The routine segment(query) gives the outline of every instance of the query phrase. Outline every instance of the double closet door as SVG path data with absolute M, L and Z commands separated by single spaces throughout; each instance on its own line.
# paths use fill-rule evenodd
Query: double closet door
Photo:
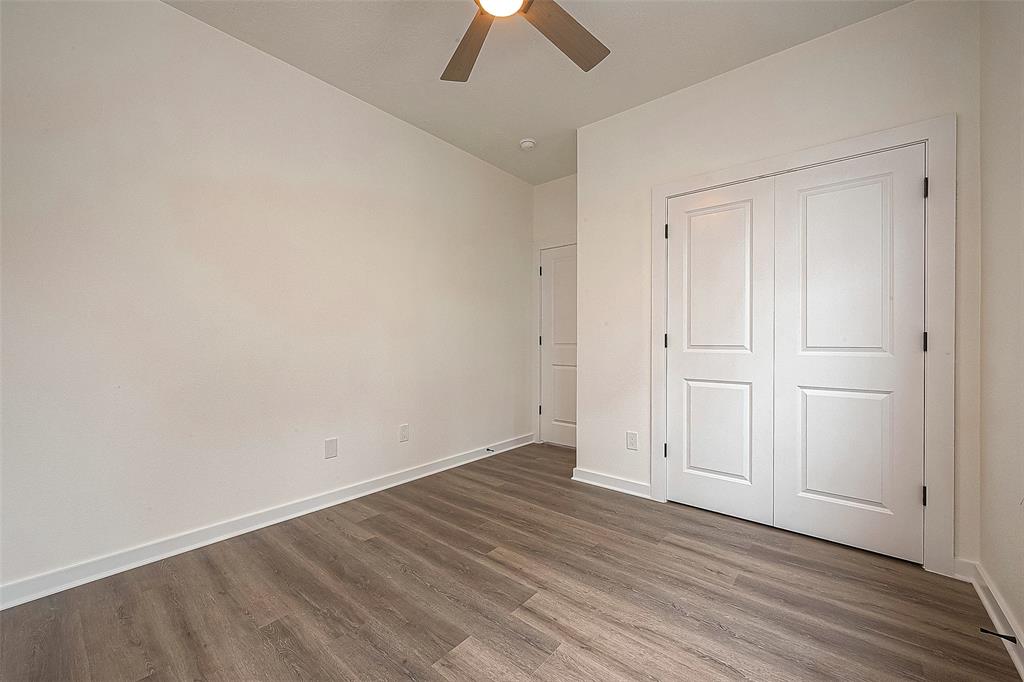
M 668 496 L 671 500 L 914 561 L 923 561 L 924 377 L 924 145 L 913 145 L 673 198 L 669 201 L 668 334 Z

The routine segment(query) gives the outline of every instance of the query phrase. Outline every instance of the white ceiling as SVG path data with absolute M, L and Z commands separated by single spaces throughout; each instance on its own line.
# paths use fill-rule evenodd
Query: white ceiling
M 536 185 L 575 172 L 577 128 L 897 6 L 899 1 L 856 0 L 718 1 L 560 0 L 562 5 L 611 49 L 611 55 L 589 73 L 583 73 L 520 16 L 495 21 L 468 84 L 439 81 L 439 76 L 477 9 L 472 0 L 165 0 L 185 12 Z M 521 152 L 518 141 L 531 136 L 539 142 L 534 152 Z

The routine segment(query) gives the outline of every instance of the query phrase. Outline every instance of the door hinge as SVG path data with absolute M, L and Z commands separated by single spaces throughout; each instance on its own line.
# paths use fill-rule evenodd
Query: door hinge
M 927 506 L 927 486 L 922 486 L 922 504 L 923 506 Z
M 923 351 L 926 352 L 928 351 L 928 332 L 926 331 L 924 332 L 923 333 L 923 338 L 922 343 Z
M 926 199 L 929 195 L 929 178 L 925 176 L 923 183 L 923 194 Z
M 542 345 L 542 336 L 539 336 L 538 339 L 539 339 L 538 342 L 539 345 Z
M 539 405 L 538 408 L 538 414 L 541 415 L 542 415 L 542 405 Z
M 668 333 L 664 334 L 664 347 L 667 348 L 668 348 Z
M 665 225 L 665 231 L 664 233 L 665 239 L 669 239 L 669 226 L 667 222 Z
M 541 265 L 539 268 L 539 276 L 542 276 L 543 272 L 543 269 Z
M 664 458 L 667 458 L 667 443 L 664 443 Z

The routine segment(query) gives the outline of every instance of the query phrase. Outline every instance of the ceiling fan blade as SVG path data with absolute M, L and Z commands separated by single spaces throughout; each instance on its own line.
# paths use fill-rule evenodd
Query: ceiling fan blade
M 610 54 L 610 50 L 553 0 L 533 0 L 523 12 L 523 16 L 552 43 L 581 68 L 585 72 L 590 70 Z
M 461 82 L 467 81 L 473 68 L 485 39 L 494 20 L 493 16 L 479 9 L 441 76 L 441 80 Z

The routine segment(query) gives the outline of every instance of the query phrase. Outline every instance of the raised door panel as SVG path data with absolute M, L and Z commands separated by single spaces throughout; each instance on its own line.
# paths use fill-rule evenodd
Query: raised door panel
M 888 511 L 888 491 L 891 487 L 892 433 L 891 393 L 849 390 L 829 390 L 801 387 L 802 411 L 800 416 L 802 444 L 800 465 L 802 478 L 799 495 L 827 502 Z
M 751 467 L 751 388 L 750 383 L 686 380 L 686 425 L 688 437 L 685 446 L 686 472 L 749 484 Z
M 803 348 L 809 351 L 887 351 L 891 316 L 891 177 L 887 175 L 814 188 L 801 193 L 801 231 L 802 257 L 801 288 L 803 295 Z
M 687 347 L 692 349 L 749 350 L 750 325 L 751 255 L 751 201 L 737 203 L 688 213 L 686 226 L 688 279 L 686 286 L 688 315 L 687 336 Z
M 550 405 L 551 411 L 550 418 L 554 421 L 564 425 L 576 426 L 576 367 L 570 366 L 554 366 L 552 370 L 552 399 Z

